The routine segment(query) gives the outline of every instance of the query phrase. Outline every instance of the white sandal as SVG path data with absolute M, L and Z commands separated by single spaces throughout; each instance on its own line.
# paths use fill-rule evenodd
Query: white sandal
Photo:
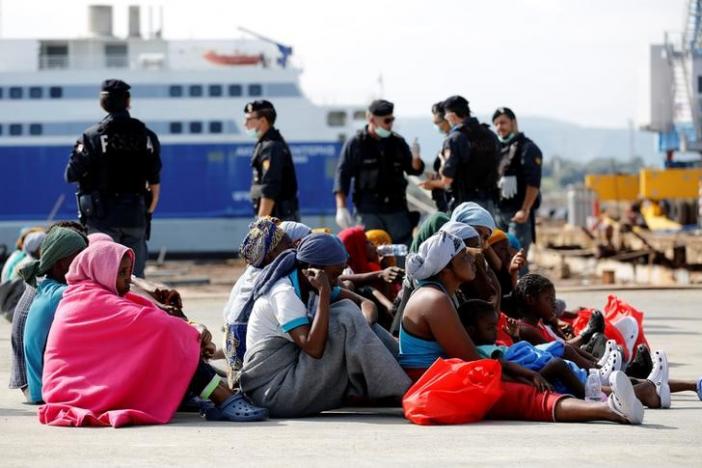
M 671 404 L 671 394 L 669 384 L 669 367 L 666 353 L 661 350 L 657 350 L 652 354 L 653 368 L 647 379 L 655 384 L 656 388 L 656 392 L 660 398 L 661 402 L 661 408 L 670 408 Z
M 617 414 L 625 418 L 628 423 L 636 425 L 641 424 L 644 418 L 644 408 L 641 402 L 637 399 L 632 385 L 628 377 L 621 371 L 614 371 L 610 376 L 609 381 L 612 391 L 607 401 L 609 408 Z

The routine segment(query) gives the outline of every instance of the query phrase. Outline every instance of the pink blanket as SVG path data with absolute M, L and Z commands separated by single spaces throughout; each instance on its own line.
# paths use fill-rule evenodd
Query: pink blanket
M 169 422 L 181 402 L 198 363 L 200 352 L 198 332 L 183 320 L 168 316 L 145 299 L 130 293 L 120 297 L 115 286 L 120 259 L 125 255 L 133 256 L 131 250 L 112 242 L 99 242 L 89 247 L 76 257 L 67 276 L 68 287 L 58 308 L 47 342 L 43 375 L 43 399 L 47 403 L 39 408 L 39 419 L 44 424 L 63 426 L 121 426 L 135 424 L 160 424 Z

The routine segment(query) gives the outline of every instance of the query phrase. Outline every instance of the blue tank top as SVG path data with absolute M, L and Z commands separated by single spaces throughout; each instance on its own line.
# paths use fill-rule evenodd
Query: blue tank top
M 437 341 L 424 339 L 413 335 L 406 331 L 401 322 L 399 334 L 399 362 L 402 367 L 408 369 L 425 369 L 431 366 L 438 357 L 445 357 L 444 351 Z M 441 283 L 429 280 L 417 281 L 417 287 L 414 292 L 423 287 L 431 285 L 435 286 L 446 293 L 445 289 Z M 455 298 L 451 297 L 452 301 L 455 306 Z

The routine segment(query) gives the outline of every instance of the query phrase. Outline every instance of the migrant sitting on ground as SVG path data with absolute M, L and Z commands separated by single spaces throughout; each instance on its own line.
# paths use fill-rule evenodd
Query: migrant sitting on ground
M 237 332 L 245 332 L 247 319 L 243 319 L 243 324 L 239 320 L 247 304 L 251 299 L 254 285 L 263 268 L 273 262 L 280 254 L 310 235 L 310 229 L 303 224 L 290 222 L 281 222 L 275 218 L 264 217 L 251 224 L 250 229 L 240 247 L 241 255 L 248 266 L 231 291 L 229 299 L 224 309 L 225 329 L 225 339 L 224 354 L 227 360 L 230 385 L 234 385 L 238 373 L 241 368 L 243 355 L 239 358 L 237 354 L 237 348 L 244 349 L 246 341 L 245 335 L 238 336 Z M 378 315 L 376 306 L 371 302 L 352 292 L 345 289 L 335 288 L 335 297 L 350 299 L 360 307 L 368 323 L 372 324 L 376 322 Z
M 367 237 L 362 227 L 353 227 L 342 230 L 338 235 L 349 255 L 348 266 L 338 279 L 346 288 L 357 292 L 364 297 L 373 301 L 378 307 L 381 312 L 380 322 L 385 328 L 389 328 L 395 311 L 393 302 L 397 294 L 404 272 L 400 267 L 390 266 L 382 269 L 380 265 L 381 260 L 377 252 L 377 248 Z
M 524 318 L 520 322 L 519 334 L 520 338 L 536 345 L 559 340 L 564 341 L 543 321 L 550 322 L 555 312 L 556 305 L 554 284 L 544 276 L 530 273 L 522 277 L 515 288 L 515 303 Z M 667 355 L 663 350 L 656 350 L 653 355 L 653 363 L 652 370 L 646 379 L 654 382 L 657 394 L 660 398 L 660 407 L 667 408 L 671 405 L 670 394 L 685 391 L 694 391 L 702 400 L 702 377 L 696 381 L 673 380 L 669 379 Z M 587 353 L 566 342 L 563 357 L 573 361 L 582 368 L 590 368 L 602 366 L 606 373 L 626 368 L 621 350 L 616 348 L 616 343 L 611 341 L 606 354 L 597 362 L 589 361 Z M 659 407 L 654 402 L 652 407 Z M 586 333 L 592 332 L 586 329 Z
M 260 274 L 254 287 L 250 312 L 246 311 L 238 321 L 247 331 L 238 334 L 246 339 L 244 362 L 240 378 L 241 388 L 259 405 L 269 409 L 271 415 L 277 417 L 302 417 L 339 407 L 351 400 L 365 399 L 374 400 L 393 398 L 397 403 L 411 383 L 396 361 L 397 342 L 377 324 L 369 326 L 356 304 L 347 300 L 335 300 L 333 286 L 346 265 L 347 253 L 342 243 L 334 236 L 326 234 L 313 234 L 303 239 L 297 250 L 283 253 Z
M 63 294 L 67 287 L 65 277 L 73 260 L 87 245 L 86 238 L 71 229 L 59 227 L 49 231 L 41 246 L 42 255 L 40 260 L 33 261 L 21 269 L 20 274 L 27 284 L 36 288 L 36 294 L 28 312 L 25 325 L 23 344 L 28 386 L 27 400 L 32 403 L 38 403 L 42 401 L 42 377 L 44 353 L 47 338 L 53 322 L 55 313 Z M 36 277 L 45 275 L 47 276 L 37 287 Z
M 400 362 L 415 381 L 438 357 L 457 358 L 467 361 L 474 361 L 481 358 L 458 316 L 455 295 L 461 284 L 472 280 L 475 275 L 475 262 L 462 241 L 448 233 L 441 232 L 423 243 L 418 254 L 411 254 L 407 260 L 408 275 L 421 284 L 408 301 L 400 333 Z M 510 364 L 503 366 L 503 375 L 517 381 L 502 381 L 504 393 L 489 411 L 487 417 L 491 419 L 503 419 L 572 422 L 578 421 L 607 420 L 623 423 L 639 424 L 643 421 L 644 407 L 636 397 L 632 386 L 624 373 L 615 371 L 610 378 L 613 392 L 606 402 L 591 403 L 548 391 L 548 385 L 539 373 Z
M 27 254 L 24 248 L 25 243 L 29 235 L 38 232 L 43 232 L 45 228 L 39 227 L 33 227 L 31 228 L 27 228 L 22 230 L 16 242 L 16 249 L 12 252 L 3 265 L 2 271 L 0 279 L 0 284 L 4 283 L 12 278 L 16 266 Z
M 59 305 L 46 345 L 43 380 L 43 396 L 46 403 L 38 409 L 41 423 L 59 426 L 153 424 L 161 424 L 169 422 L 188 390 L 217 404 L 208 413 L 209 418 L 236 421 L 259 420 L 265 418 L 267 412 L 248 403 L 241 393 L 233 394 L 203 358 L 207 354 L 208 336 L 181 319 L 169 316 L 149 301 L 129 292 L 135 254 L 126 247 L 110 242 L 97 242 L 86 249 L 75 258 L 66 277 L 68 286 Z
M 9 273 L 9 280 L 11 281 L 20 278 L 19 273 L 23 267 L 32 262 L 39 259 L 41 254 L 40 250 L 41 244 L 46 236 L 46 232 L 42 230 L 43 231 L 36 231 L 28 234 L 24 242 L 23 247 L 24 256 L 16 263 L 14 267 Z

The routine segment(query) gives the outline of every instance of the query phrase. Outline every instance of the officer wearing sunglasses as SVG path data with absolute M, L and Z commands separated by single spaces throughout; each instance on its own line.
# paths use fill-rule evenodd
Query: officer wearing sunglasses
M 361 224 L 367 229 L 381 229 L 387 231 L 395 243 L 410 245 L 413 222 L 407 205 L 406 194 L 407 182 L 405 175 L 421 175 L 425 169 L 416 144 L 412 151 L 404 138 L 392 131 L 394 104 L 385 100 L 375 100 L 370 105 L 367 112 L 367 125 L 346 142 L 343 148 L 337 165 L 334 191 L 337 205 L 336 223 L 343 228 L 356 225 L 357 221 L 348 208 L 346 199 L 352 190 L 352 200 Z

